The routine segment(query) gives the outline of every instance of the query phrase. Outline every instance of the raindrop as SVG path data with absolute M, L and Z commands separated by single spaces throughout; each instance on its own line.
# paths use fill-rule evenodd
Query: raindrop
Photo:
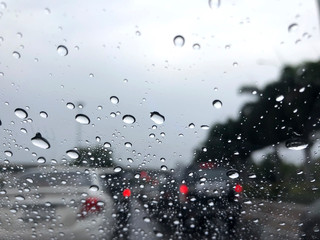
M 0 194 L 3 195 L 7 193 L 6 190 L 0 190 Z
M 104 145 L 105 148 L 107 148 L 111 147 L 111 144 L 109 142 L 105 142 Z
M 125 117 L 124 115 L 122 119 L 123 121 L 123 122 L 127 124 L 131 124 L 135 123 L 136 120 L 135 119 L 132 115 L 125 115 Z
M 5 155 L 9 157 L 12 157 L 13 155 L 14 154 L 10 151 L 6 150 L 5 152 L 4 150 Z
M 46 112 L 42 111 L 41 110 L 40 115 L 42 118 L 47 118 L 48 116 L 48 114 Z
M 167 166 L 163 165 L 162 165 L 160 169 L 163 171 L 167 171 L 168 170 Z
M 251 174 L 248 176 L 251 180 L 252 179 L 256 178 L 256 174 Z
M 297 138 L 293 138 L 293 139 L 288 140 L 285 144 L 288 149 L 293 150 L 302 150 L 308 147 L 308 143 L 305 140 Z
M 78 159 L 80 154 L 79 153 L 78 151 L 74 150 L 69 150 L 67 151 L 66 152 L 66 153 L 68 156 L 69 157 L 72 159 Z
M 90 191 L 98 191 L 99 189 L 100 188 L 96 185 L 91 185 L 89 188 Z
M 179 47 L 183 47 L 184 43 L 185 43 L 185 39 L 180 35 L 179 35 L 175 37 L 173 41 L 175 46 Z
M 13 57 L 17 59 L 20 59 L 21 57 L 20 53 L 16 51 L 15 50 L 12 54 Z
M 19 201 L 25 200 L 25 198 L 23 196 L 19 195 L 14 198 Z
M 201 129 L 206 130 L 210 129 L 209 128 L 209 126 L 207 125 L 201 125 Z
M 78 116 L 77 114 L 75 118 L 76 120 L 76 121 L 82 124 L 87 125 L 91 122 L 90 121 L 89 117 L 85 116 L 87 115 L 82 114 L 78 114 Z
M 193 49 L 195 50 L 199 50 L 201 48 L 199 44 L 198 45 L 197 43 L 193 45 Z
M 226 173 L 229 178 L 234 179 L 238 178 L 240 175 L 239 176 L 239 171 L 235 169 L 231 169 L 226 172 L 228 173 Z
M 42 137 L 40 133 L 36 133 L 35 137 L 32 138 L 31 141 L 34 145 L 38 147 L 43 149 L 47 149 L 50 148 L 50 144 L 49 143 L 46 139 Z
M 220 109 L 222 106 L 222 102 L 219 100 L 215 100 L 212 102 L 213 106 L 217 109 Z
M 16 108 L 18 109 L 14 109 L 16 110 L 14 111 L 16 116 L 22 119 L 29 117 L 28 116 L 27 112 L 24 110 L 20 108 Z
M 119 100 L 116 96 L 112 96 L 111 98 L 110 96 L 110 100 L 112 104 L 118 104 L 119 102 Z
M 140 31 L 136 31 L 136 36 L 141 36 L 141 32 Z
M 297 30 L 298 28 L 298 24 L 294 23 L 293 23 L 289 25 L 288 28 L 288 32 L 293 32 Z
M 285 96 L 281 95 L 277 97 L 276 100 L 277 102 L 281 102 L 284 98 L 284 97 Z
M 6 9 L 7 7 L 6 3 L 5 2 L 1 2 L 0 5 L 2 9 Z
M 42 164 L 46 162 L 46 159 L 43 157 L 39 157 L 37 160 L 38 163 Z
M 96 136 L 96 141 L 99 142 L 101 141 L 101 138 L 98 136 Z
M 68 109 L 74 109 L 75 107 L 76 106 L 72 103 L 70 102 L 69 101 L 66 105 Z
M 91 72 L 89 75 L 90 78 L 93 78 L 94 76 L 93 72 L 92 74 Z
M 157 124 L 163 124 L 165 121 L 165 117 L 159 113 L 157 112 L 151 112 L 150 115 L 151 120 Z
M 234 62 L 233 65 L 233 67 L 238 67 L 238 63 L 236 62 Z
M 18 32 L 17 35 L 17 37 L 22 38 L 23 36 L 24 35 L 20 32 Z
M 144 222 L 148 222 L 147 223 L 151 222 L 151 219 L 149 217 L 145 217 L 143 218 Z
M 133 146 L 132 145 L 130 142 L 126 142 L 125 145 L 125 147 L 129 148 Z
M 64 56 L 68 55 L 68 50 L 64 45 L 60 45 L 57 47 L 57 51 L 60 56 Z
M 209 0 L 208 3 L 209 3 L 209 7 L 213 9 L 214 8 L 219 8 L 221 3 L 221 0 Z
M 156 135 L 152 133 L 150 134 L 149 135 L 150 138 L 154 138 L 155 136 Z
M 27 130 L 25 128 L 21 128 L 20 131 L 23 133 L 27 133 Z
M 114 172 L 117 173 L 122 171 L 122 167 L 118 166 L 114 168 Z
M 195 126 L 193 123 L 190 123 L 188 127 L 192 129 L 196 127 Z
M 26 181 L 30 183 L 33 183 L 33 179 L 31 178 L 26 178 Z
M 127 161 L 131 163 L 133 163 L 133 159 L 131 158 L 127 158 Z
M 52 11 L 48 8 L 45 8 L 45 12 L 46 14 L 50 14 L 51 12 Z

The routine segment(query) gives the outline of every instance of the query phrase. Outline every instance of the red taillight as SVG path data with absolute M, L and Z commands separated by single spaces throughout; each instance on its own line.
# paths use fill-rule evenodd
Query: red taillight
M 234 192 L 241 193 L 243 191 L 243 187 L 239 184 L 237 184 L 234 189 L 236 191 Z
M 125 188 L 127 189 L 124 189 L 123 193 L 122 193 L 124 197 L 130 197 L 131 195 L 131 190 L 129 188 Z
M 180 190 L 179 188 L 180 192 L 181 193 L 186 195 L 188 193 L 188 189 L 187 185 L 183 184 L 181 185 L 180 186 Z
M 99 201 L 100 200 L 96 197 L 88 197 L 83 204 L 82 208 L 81 209 L 81 216 L 82 218 L 86 216 L 91 213 L 96 213 L 101 211 L 103 207 L 103 202 Z

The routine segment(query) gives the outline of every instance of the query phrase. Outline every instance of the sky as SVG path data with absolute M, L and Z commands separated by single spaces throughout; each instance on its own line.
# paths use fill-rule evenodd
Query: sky
M 320 49 L 318 8 L 315 1 L 279 0 L 264 1 L 232 0 L 211 1 L 211 8 L 208 1 L 189 0 L 163 1 L 134 0 L 130 1 L 37 1 L 27 2 L 14 0 L 1 2 L 0 7 L 0 110 L 1 130 L 0 162 L 7 161 L 12 163 L 35 164 L 40 156 L 46 158 L 46 163 L 51 163 L 51 159 L 71 161 L 65 152 L 78 146 L 93 146 L 107 142 L 111 143 L 116 165 L 136 167 L 143 163 L 144 167 L 155 168 L 165 165 L 170 168 L 191 163 L 195 148 L 201 148 L 209 131 L 201 128 L 201 124 L 211 126 L 230 118 L 236 118 L 244 102 L 255 100 L 255 96 L 238 94 L 241 86 L 248 85 L 262 87 L 278 78 L 282 67 L 286 64 L 299 64 L 305 61 L 315 61 L 319 59 Z M 301 152 L 293 152 L 282 148 L 281 152 L 286 161 L 298 164 L 302 162 L 303 156 Z M 50 149 L 42 149 L 33 145 L 31 140 L 38 131 L 50 142 Z M 164 124 L 156 124 L 150 118 L 150 113 L 156 111 L 165 117 Z M 81 125 L 75 119 L 75 115 L 82 113 L 90 118 L 90 125 Z M 19 119 L 14 112 L 16 108 L 23 108 L 28 114 L 27 119 Z M 133 115 L 137 122 L 127 125 L 122 119 L 124 115 Z M 173 39 L 181 35 L 184 39 L 184 46 L 176 45 Z M 67 56 L 56 50 L 61 44 L 69 50 Z M 218 98 L 222 103 L 222 108 L 216 109 L 211 103 Z M 110 103 L 112 95 L 120 99 L 118 104 Z M 254 154 L 258 161 L 267 149 Z M 76 105 L 76 109 L 69 109 L 65 106 L 70 102 Z M 49 117 L 44 118 L 39 115 L 44 110 Z M 131 149 L 125 146 L 126 141 L 132 143 Z M 5 151 L 12 151 L 12 156 L 5 155 Z M 317 154 L 318 143 L 312 153 Z M 188 127 L 191 122 L 195 128 Z M 134 159 L 129 163 L 128 158 Z

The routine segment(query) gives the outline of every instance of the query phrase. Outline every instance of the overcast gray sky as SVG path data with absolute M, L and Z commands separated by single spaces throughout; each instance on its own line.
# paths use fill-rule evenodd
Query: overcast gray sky
M 165 158 L 167 167 L 174 167 L 178 161 L 186 164 L 191 161 L 193 150 L 201 145 L 209 131 L 201 129 L 201 125 L 212 125 L 238 115 L 241 107 L 247 100 L 253 100 L 254 96 L 239 95 L 239 88 L 244 85 L 254 85 L 260 87 L 277 78 L 283 65 L 318 60 L 320 52 L 319 19 L 316 1 L 276 0 L 260 1 L 238 0 L 222 0 L 219 8 L 214 0 L 210 9 L 208 2 L 196 0 L 156 1 L 139 0 L 121 1 L 7 1 L 0 4 L 0 68 L 1 76 L 0 105 L 3 143 L 0 148 L 0 160 L 33 164 L 40 155 L 48 159 L 62 159 L 66 151 L 79 145 L 79 137 L 82 146 L 93 146 L 97 144 L 96 137 L 101 137 L 101 143 L 111 142 L 117 164 L 134 166 L 146 161 L 146 167 L 158 167 L 164 164 L 160 159 Z M 38 131 L 51 143 L 51 149 L 43 150 L 33 145 L 30 140 Z M 155 110 L 166 117 L 163 125 L 154 124 L 149 115 Z M 15 108 L 24 108 L 33 122 L 23 121 L 14 114 Z M 91 124 L 79 126 L 74 116 L 81 112 L 91 119 Z M 285 158 L 289 161 L 298 163 L 302 159 L 301 155 L 282 150 Z M 127 113 L 137 118 L 134 124 L 125 124 L 121 119 Z M 176 35 L 184 36 L 185 42 L 182 47 L 175 46 L 173 40 Z M 71 110 L 66 107 L 67 102 L 82 103 L 85 107 Z M 62 56 L 56 51 L 59 44 L 67 47 L 68 55 Z M 212 101 L 216 99 L 222 100 L 222 109 L 213 108 Z M 115 105 L 108 100 L 112 96 L 117 96 L 121 102 Z M 13 156 L 9 157 L 3 153 L 7 150 L 13 151 Z M 42 118 L 39 111 L 45 111 L 49 118 Z M 132 142 L 132 148 L 125 148 L 124 142 Z M 119 115 L 111 118 L 110 113 L 119 111 Z M 188 128 L 189 123 L 195 123 L 195 129 Z M 201 49 L 194 49 L 193 44 L 199 44 Z M 126 158 L 132 158 L 135 162 L 129 163 Z M 20 128 L 25 128 L 27 133 L 20 132 Z M 21 57 L 16 59 L 15 50 Z M 152 129 L 152 125 L 157 125 L 157 129 Z M 155 138 L 148 137 L 153 133 Z

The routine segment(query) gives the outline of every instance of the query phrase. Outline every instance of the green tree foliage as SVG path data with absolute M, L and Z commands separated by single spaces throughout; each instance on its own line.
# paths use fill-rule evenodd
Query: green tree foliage
M 253 86 L 246 86 L 242 87 L 242 93 L 257 91 L 257 99 L 244 104 L 237 119 L 229 119 L 224 123 L 219 123 L 211 127 L 208 138 L 202 146 L 207 148 L 207 152 L 197 149 L 194 161 L 198 162 L 215 161 L 221 161 L 226 164 L 236 165 L 240 162 L 244 162 L 249 156 L 251 152 L 264 148 L 271 145 L 276 145 L 294 138 L 298 138 L 312 146 L 311 135 L 320 128 L 320 124 L 319 120 L 320 114 L 320 62 L 310 62 L 296 67 L 288 66 L 284 67 L 278 80 L 267 85 L 262 89 L 258 89 Z
M 104 146 L 97 145 L 99 146 L 91 147 L 86 147 L 88 148 L 82 147 L 78 148 L 79 158 L 72 162 L 72 165 L 80 166 L 95 167 L 99 168 L 108 167 L 112 167 L 113 165 L 112 151 L 109 149 L 102 147 Z

